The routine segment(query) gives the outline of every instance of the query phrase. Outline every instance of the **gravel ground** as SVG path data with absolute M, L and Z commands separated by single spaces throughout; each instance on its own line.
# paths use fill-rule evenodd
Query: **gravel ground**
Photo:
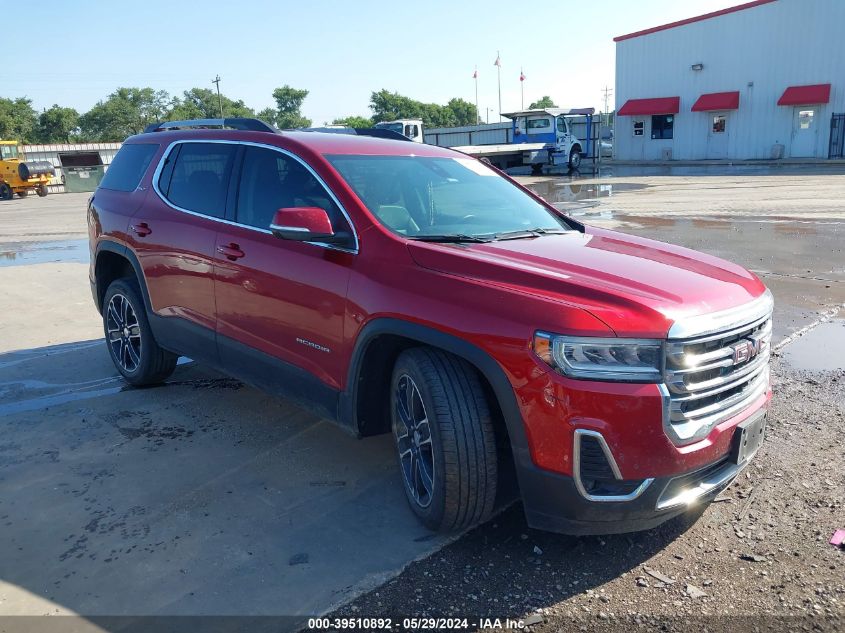
M 479 627 L 479 617 L 522 619 L 532 631 L 615 631 L 642 629 L 706 631 L 783 630 L 842 631 L 845 626 L 845 554 L 827 543 L 834 530 L 845 525 L 845 372 L 800 373 L 776 358 L 773 364 L 776 395 L 771 408 L 767 442 L 747 470 L 708 508 L 646 532 L 608 537 L 567 537 L 528 529 L 518 504 L 427 560 L 411 564 L 402 575 L 331 614 L 328 618 L 384 616 L 470 616 L 471 631 Z

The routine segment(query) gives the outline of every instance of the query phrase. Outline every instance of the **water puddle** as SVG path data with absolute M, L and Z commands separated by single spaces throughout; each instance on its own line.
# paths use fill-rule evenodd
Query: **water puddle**
M 89 263 L 88 239 L 78 239 L 70 240 L 39 242 L 28 242 L 6 243 L 0 244 L 0 267 L 33 264 L 60 262 Z
M 639 190 L 647 187 L 648 185 L 636 183 L 624 183 L 602 184 L 595 183 L 583 184 L 576 182 L 568 182 L 563 179 L 548 179 L 530 183 L 527 187 L 542 197 L 551 204 L 560 203 L 569 203 L 594 200 L 601 198 L 608 198 L 623 191 Z
M 784 360 L 796 369 L 810 371 L 829 371 L 845 369 L 845 319 L 835 319 L 818 326 L 786 347 L 784 354 Z

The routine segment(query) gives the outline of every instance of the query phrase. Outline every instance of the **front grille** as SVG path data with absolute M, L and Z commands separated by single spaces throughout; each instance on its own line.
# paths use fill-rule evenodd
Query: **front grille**
M 769 381 L 768 361 L 770 356 L 771 312 L 744 325 L 697 337 L 667 340 L 665 366 L 665 384 L 668 394 L 667 428 L 675 444 L 685 444 L 703 438 L 714 425 L 740 412 L 767 390 Z

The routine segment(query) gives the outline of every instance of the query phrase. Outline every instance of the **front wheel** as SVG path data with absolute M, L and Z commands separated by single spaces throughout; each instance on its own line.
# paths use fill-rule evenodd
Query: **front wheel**
M 148 321 L 144 304 L 137 282 L 133 278 L 117 279 L 107 289 L 103 303 L 103 321 L 105 336 L 111 358 L 115 366 L 127 382 L 136 386 L 143 386 L 161 383 L 173 373 L 179 356 L 161 348 L 156 342 Z
M 407 350 L 400 355 L 394 367 L 391 383 L 391 405 L 392 429 L 398 454 L 401 478 L 409 505 L 420 521 L 432 530 L 447 531 L 471 526 L 487 519 L 492 512 L 496 495 L 497 477 L 497 462 L 494 432 L 490 410 L 476 370 L 462 359 L 437 349 L 421 347 Z
M 10 186 L 3 182 L 0 186 L 0 200 L 10 200 L 13 196 L 13 192 Z
M 45 184 L 41 184 L 36 188 L 36 192 L 39 197 L 44 197 L 48 195 L 48 189 L 46 185 Z
M 582 158 L 580 151 L 576 148 L 570 152 L 568 163 L 568 167 L 573 170 L 577 169 L 581 166 Z

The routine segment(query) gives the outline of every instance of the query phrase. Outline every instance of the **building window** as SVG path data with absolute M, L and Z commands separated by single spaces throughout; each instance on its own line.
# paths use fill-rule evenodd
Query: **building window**
M 633 123 L 633 136 L 643 136 L 644 132 L 644 121 L 636 121 L 636 119 Z
M 713 115 L 712 133 L 716 134 L 720 134 L 725 132 L 726 128 L 726 115 Z
M 799 128 L 805 130 L 811 128 L 814 116 L 814 110 L 800 110 L 798 116 L 799 124 Z
M 656 115 L 652 116 L 651 127 L 651 139 L 673 139 L 673 129 L 674 115 Z

